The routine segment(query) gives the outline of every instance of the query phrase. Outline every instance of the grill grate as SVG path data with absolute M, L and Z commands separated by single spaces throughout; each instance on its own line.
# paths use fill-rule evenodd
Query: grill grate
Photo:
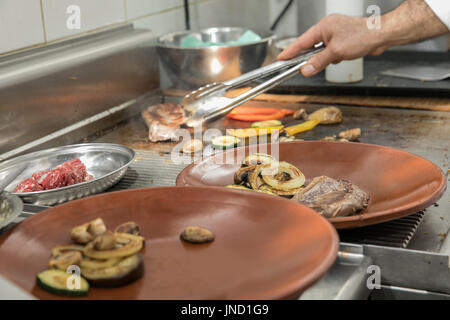
M 421 211 L 412 215 L 399 219 L 370 226 L 347 230 L 343 230 L 339 231 L 339 235 L 342 242 L 346 242 L 360 244 L 368 244 L 402 248 L 406 248 L 414 233 L 417 229 L 423 219 L 425 212 Z

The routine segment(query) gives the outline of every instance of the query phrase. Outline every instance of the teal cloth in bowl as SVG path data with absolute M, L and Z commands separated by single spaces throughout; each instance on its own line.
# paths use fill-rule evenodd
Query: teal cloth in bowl
M 250 30 L 248 30 L 240 36 L 238 40 L 224 43 L 214 42 L 205 42 L 199 39 L 193 35 L 186 36 L 183 40 L 181 44 L 181 48 L 202 48 L 214 46 L 230 46 L 243 45 L 248 43 L 260 41 L 261 37 L 257 34 Z

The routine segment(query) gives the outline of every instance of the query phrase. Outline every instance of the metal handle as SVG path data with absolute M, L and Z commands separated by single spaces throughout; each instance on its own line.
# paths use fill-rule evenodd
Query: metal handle
M 321 42 L 312 49 L 303 52 L 298 56 L 290 60 L 282 61 L 278 61 L 264 67 L 257 69 L 235 78 L 227 81 L 224 81 L 223 84 L 230 87 L 235 87 L 251 81 L 256 79 L 263 78 L 267 76 L 290 67 L 307 60 L 315 54 L 321 51 L 325 48 L 325 45 Z
M 237 106 L 242 104 L 247 101 L 262 93 L 267 91 L 274 87 L 298 74 L 301 67 L 307 63 L 307 61 L 304 61 L 299 64 L 278 75 L 263 83 L 240 95 L 232 100 L 230 104 L 226 107 L 218 110 L 204 117 L 204 120 L 208 121 L 220 116 L 229 112 Z

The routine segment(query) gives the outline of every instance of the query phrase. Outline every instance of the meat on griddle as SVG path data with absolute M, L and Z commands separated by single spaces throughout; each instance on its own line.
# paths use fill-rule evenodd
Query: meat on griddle
M 346 180 L 336 180 L 326 176 L 321 176 L 313 179 L 311 183 L 305 188 L 300 191 L 294 196 L 293 200 L 298 201 L 299 203 L 309 207 L 327 218 L 342 217 L 353 215 L 367 207 L 370 198 L 368 194 L 366 193 L 357 186 Z
M 177 141 L 179 137 L 177 131 L 186 119 L 184 111 L 179 104 L 171 103 L 166 103 L 164 104 L 159 104 L 151 106 L 141 112 L 142 116 L 149 128 L 149 138 L 151 142 L 166 141 L 168 140 Z

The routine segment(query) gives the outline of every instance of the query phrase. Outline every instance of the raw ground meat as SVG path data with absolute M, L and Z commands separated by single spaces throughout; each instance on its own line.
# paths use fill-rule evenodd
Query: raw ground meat
M 14 190 L 15 193 L 19 193 L 49 190 L 63 187 L 87 181 L 92 180 L 93 176 L 87 173 L 85 165 L 77 158 L 73 160 L 63 163 L 52 170 L 47 170 L 34 173 L 32 177 L 20 182 Z

